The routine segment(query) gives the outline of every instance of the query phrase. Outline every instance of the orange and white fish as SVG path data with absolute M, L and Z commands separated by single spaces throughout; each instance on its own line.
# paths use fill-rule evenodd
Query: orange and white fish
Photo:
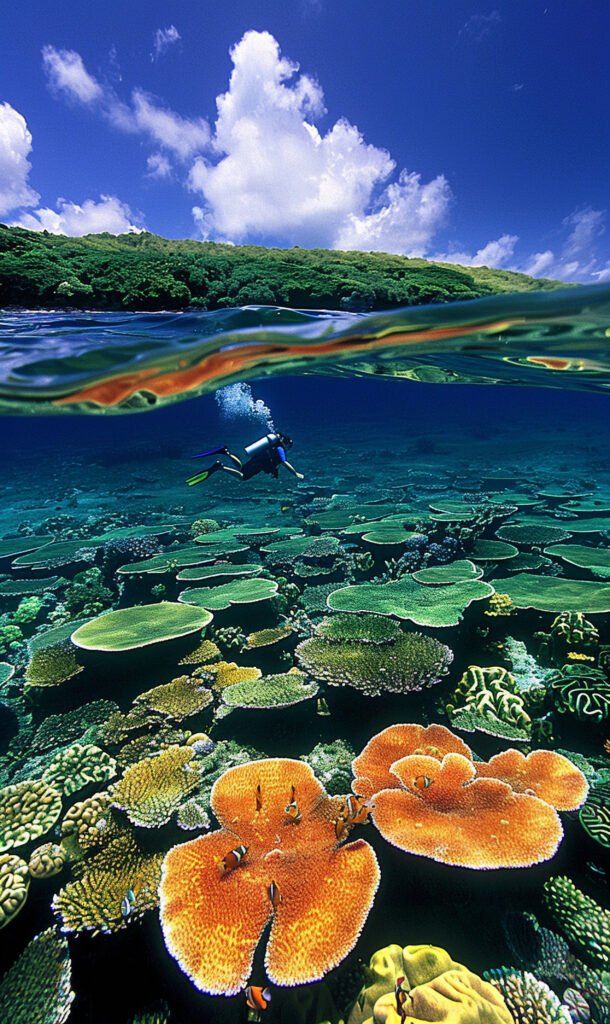
M 263 803 L 262 802 L 262 795 L 260 782 L 256 788 L 256 811 L 259 812 L 262 810 Z
M 364 799 L 358 795 L 347 795 L 345 806 L 348 820 L 350 824 L 366 824 L 369 815 L 374 805 L 369 801 Z
M 292 821 L 297 822 L 301 819 L 301 813 L 296 798 L 296 790 L 294 784 L 291 787 L 291 799 L 285 808 L 285 812 Z
M 415 788 L 420 790 L 424 790 L 430 787 L 433 781 L 428 776 L 420 775 L 413 780 L 413 784 Z
M 282 901 L 282 897 L 280 892 L 276 883 L 272 879 L 268 890 L 269 896 L 273 909 L 276 910 L 279 906 Z
M 225 855 L 218 863 L 219 873 L 223 876 L 238 867 L 249 848 L 242 844 Z
M 345 837 L 349 835 L 350 826 L 346 818 L 341 816 L 341 813 L 335 822 L 335 832 L 337 840 L 341 842 Z
M 269 987 L 254 986 L 250 985 L 245 988 L 246 1004 L 251 1010 L 266 1010 L 271 999 L 271 993 Z

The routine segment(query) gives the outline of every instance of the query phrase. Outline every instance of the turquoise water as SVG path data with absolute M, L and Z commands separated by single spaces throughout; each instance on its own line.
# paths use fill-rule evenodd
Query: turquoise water
M 403 972 L 414 985 L 417 950 L 364 971 L 373 954 L 389 945 L 441 947 L 478 976 L 503 966 L 529 971 L 556 995 L 535 988 L 536 1014 L 511 1001 L 513 1020 L 607 1021 L 610 1010 L 609 788 L 610 508 L 608 374 L 609 289 L 601 287 L 404 310 L 372 316 L 259 308 L 183 314 L 4 313 L 0 318 L 0 672 L 0 833 L 13 878 L 33 864 L 14 906 L 0 896 L 0 1019 L 12 1019 L 17 1002 L 31 1020 L 85 1022 L 303 1021 L 307 1024 L 384 1019 L 366 987 L 375 979 L 400 1020 L 394 985 Z M 382 730 L 404 725 L 450 729 L 453 765 L 478 776 L 441 801 L 441 749 L 424 739 L 398 743 L 410 774 L 402 787 L 387 768 L 365 825 L 350 819 L 344 800 L 352 788 L 364 798 L 358 755 Z M 201 485 L 186 486 L 187 477 L 226 455 L 193 460 L 199 452 L 224 446 L 245 463 L 244 447 L 275 429 L 294 439 L 287 456 L 302 480 L 284 468 L 246 481 L 219 470 Z M 576 788 L 552 793 L 540 763 L 524 785 L 477 766 L 508 750 L 552 752 L 549 763 Z M 19 795 L 31 789 L 55 808 L 15 833 Z M 34 937 L 53 928 L 53 953 L 27 973 Z M 478 796 L 467 815 L 463 804 L 482 791 L 509 802 L 490 824 Z M 45 842 L 55 846 L 58 870 L 45 876 L 33 853 Z M 236 964 L 236 951 L 255 915 L 251 966 Z M 304 956 L 309 895 L 317 907 L 318 937 Z M 267 1009 L 247 1007 L 247 982 L 272 992 Z M 242 862 L 223 875 L 218 863 L 241 843 L 249 848 Z M 295 922 L 289 943 L 276 937 L 286 919 Z M 162 889 L 185 885 L 177 903 Z M 552 879 L 570 878 L 581 897 Z M 319 782 L 306 783 L 302 758 Z

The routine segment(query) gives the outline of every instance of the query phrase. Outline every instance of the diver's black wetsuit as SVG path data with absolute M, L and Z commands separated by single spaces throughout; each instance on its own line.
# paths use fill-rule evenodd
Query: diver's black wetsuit
M 207 469 L 188 478 L 186 482 L 190 486 L 204 481 L 211 475 L 219 470 L 223 470 L 237 476 L 242 480 L 248 480 L 262 472 L 271 475 L 277 479 L 279 466 L 283 465 L 301 481 L 304 477 L 288 462 L 286 450 L 292 447 L 293 441 L 288 437 L 278 432 L 274 432 L 266 435 L 245 448 L 246 453 L 249 457 L 245 463 L 227 448 L 223 447 L 206 452 L 201 455 L 222 454 L 233 460 L 234 466 L 226 466 L 219 459 Z

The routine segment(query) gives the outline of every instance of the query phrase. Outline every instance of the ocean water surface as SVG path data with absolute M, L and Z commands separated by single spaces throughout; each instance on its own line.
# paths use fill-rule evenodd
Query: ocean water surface
M 0 837 L 0 956 L 0 1011 L 17 999 L 37 1022 L 345 1022 L 455 1019 L 406 1011 L 400 994 L 421 979 L 421 953 L 390 951 L 366 966 L 379 949 L 431 944 L 502 989 L 516 1021 L 607 1022 L 610 1017 L 610 864 L 610 628 L 609 289 L 600 286 L 366 315 L 250 307 L 213 313 L 117 314 L 4 312 L 0 317 Z M 235 468 L 221 447 L 246 462 L 245 446 L 276 431 L 293 439 L 286 456 L 302 480 L 283 467 L 247 480 L 220 470 L 193 487 L 186 478 L 219 460 Z M 32 953 L 35 938 L 53 927 L 55 973 Z M 535 1016 L 518 1015 L 525 970 L 533 974 Z M 481 1020 L 504 1021 L 483 989 Z M 366 746 L 386 729 L 387 746 Z

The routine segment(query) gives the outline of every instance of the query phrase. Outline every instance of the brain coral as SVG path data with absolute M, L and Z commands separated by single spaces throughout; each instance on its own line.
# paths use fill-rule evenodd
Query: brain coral
M 412 692 L 434 684 L 446 673 L 453 658 L 451 650 L 433 638 L 417 633 L 403 633 L 395 641 L 383 644 L 360 641 L 330 641 L 317 636 L 303 641 L 297 646 L 297 657 L 304 670 L 316 678 L 337 686 L 349 685 L 369 696 L 377 696 L 385 691 L 404 693 Z
M 67 941 L 53 928 L 48 928 L 32 940 L 0 981 L 0 1019 L 15 1024 L 65 1024 L 69 1017 L 74 996 L 71 986 L 71 964 Z
M 4 853 L 0 855 L 0 929 L 6 926 L 19 912 L 26 902 L 30 881 L 27 863 L 17 856 Z
M 55 789 L 41 780 L 20 782 L 0 790 L 0 852 L 23 845 L 45 834 L 53 825 L 61 813 L 61 794 Z
M 113 804 L 126 812 L 129 819 L 135 825 L 151 828 L 156 828 L 166 823 L 184 800 L 199 784 L 199 772 L 195 764 L 191 764 L 194 752 L 190 747 L 171 746 L 157 754 L 147 758 L 128 767 L 119 781 L 111 786 L 110 795 Z
M 30 857 L 28 866 L 29 874 L 34 878 L 48 878 L 60 873 L 66 863 L 67 855 L 65 848 L 55 843 L 50 842 L 44 844 L 33 851 Z
M 160 890 L 162 928 L 167 947 L 197 987 L 212 994 L 236 994 L 247 984 L 256 947 L 266 924 L 272 923 L 266 954 L 266 967 L 269 978 L 279 985 L 297 985 L 316 980 L 342 960 L 353 947 L 369 912 L 380 877 L 374 851 L 362 840 L 338 846 L 335 831 L 338 801 L 329 797 L 306 764 L 288 759 L 267 759 L 229 769 L 214 785 L 211 805 L 222 829 L 171 849 L 164 860 Z M 218 865 L 242 843 L 247 849 L 239 866 L 223 872 Z M 284 808 L 294 799 L 301 815 L 292 818 Z M 275 885 L 275 899 L 269 892 Z
M 116 776 L 116 763 L 112 757 L 93 744 L 76 744 L 59 751 L 54 757 L 43 774 L 43 780 L 60 791 L 65 796 L 69 796 L 90 783 L 103 783 Z

